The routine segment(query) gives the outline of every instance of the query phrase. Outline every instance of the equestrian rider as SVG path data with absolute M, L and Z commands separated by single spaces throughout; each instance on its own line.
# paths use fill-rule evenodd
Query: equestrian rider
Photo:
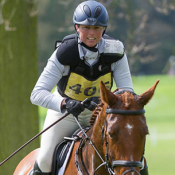
M 31 175 L 50 175 L 54 150 L 57 144 L 62 141 L 65 136 L 70 136 L 79 127 L 72 116 L 78 116 L 79 121 L 82 126 L 88 126 L 91 112 L 95 107 L 93 102 L 98 103 L 99 101 L 99 86 L 101 79 L 109 89 L 112 87 L 113 78 L 118 88 L 133 91 L 131 76 L 125 51 L 122 42 L 114 39 L 105 34 L 106 29 L 108 25 L 108 13 L 104 6 L 100 3 L 93 0 L 89 0 L 78 5 L 74 12 L 73 21 L 75 27 L 76 33 L 65 37 L 62 42 L 53 53 L 38 80 L 31 94 L 31 102 L 36 105 L 44 107 L 48 109 L 44 125 L 44 129 L 64 115 L 68 110 L 71 114 L 55 125 L 42 135 L 39 155 L 35 163 L 34 168 L 30 174 Z M 92 102 L 86 104 L 86 108 L 80 103 L 88 97 Z M 53 94 L 51 93 L 52 89 L 57 85 Z

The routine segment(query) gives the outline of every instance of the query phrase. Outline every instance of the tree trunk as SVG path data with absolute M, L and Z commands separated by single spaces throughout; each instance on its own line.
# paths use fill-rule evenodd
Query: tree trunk
M 30 99 L 30 94 L 36 82 L 38 76 L 37 75 L 37 25 L 35 9 L 36 5 L 36 1 L 30 1 L 16 0 L 12 1 L 4 0 L 0 0 L 0 162 L 1 162 L 26 142 L 35 135 L 39 132 L 38 117 L 38 111 L 37 107 L 31 104 Z M 20 160 L 32 150 L 39 146 L 39 138 L 31 143 L 14 156 L 0 167 L 0 174 L 6 174 L 11 175 L 15 169 Z

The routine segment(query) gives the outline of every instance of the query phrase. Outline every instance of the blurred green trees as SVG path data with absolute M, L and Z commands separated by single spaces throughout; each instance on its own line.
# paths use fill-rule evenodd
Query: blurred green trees
M 134 75 L 147 74 L 162 74 L 170 56 L 175 54 L 175 31 L 174 33 L 175 26 L 175 0 L 169 0 L 164 1 L 160 0 L 144 0 L 146 1 L 134 0 L 131 1 L 127 0 L 96 0 L 104 4 L 108 11 L 110 19 L 108 28 L 106 33 L 120 40 L 124 43 L 126 50 L 132 74 Z M 39 4 L 38 23 L 39 29 L 38 27 L 39 38 L 38 42 L 39 54 L 39 67 L 41 72 L 47 61 L 54 49 L 54 44 L 56 40 L 61 40 L 64 36 L 74 32 L 72 20 L 73 13 L 77 5 L 83 1 L 81 0 L 72 1 L 70 0 L 51 0 L 53 1 L 42 0 Z
M 38 133 L 38 112 L 37 107 L 31 104 L 30 99 L 30 94 L 34 86 L 37 79 L 38 72 L 37 67 L 37 22 L 35 6 L 36 4 L 31 2 L 20 0 L 11 1 L 1 0 L 0 3 L 0 163 L 7 157 L 21 146 L 36 134 Z M 36 140 L 17 154 L 4 164 L 0 168 L 0 174 L 5 175 L 12 175 L 16 166 L 23 157 L 27 155 L 30 151 L 39 146 L 39 142 L 40 141 Z

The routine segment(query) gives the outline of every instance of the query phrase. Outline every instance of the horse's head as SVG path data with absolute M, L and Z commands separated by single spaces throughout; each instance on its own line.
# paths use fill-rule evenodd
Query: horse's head
M 143 107 L 147 104 L 152 97 L 154 93 L 156 87 L 159 81 L 157 81 L 154 85 L 141 95 L 137 95 L 131 92 L 122 90 L 117 90 L 113 93 L 108 90 L 102 82 L 100 87 L 101 93 L 101 98 L 104 103 L 104 109 L 106 109 L 106 116 L 104 120 L 103 133 L 103 151 L 106 156 L 107 161 L 109 161 L 109 167 L 114 169 L 115 175 L 134 175 L 139 174 L 140 170 L 138 168 L 142 166 L 141 162 L 144 152 L 145 142 L 145 138 L 148 133 L 148 128 L 146 123 L 146 119 L 144 115 L 144 111 Z

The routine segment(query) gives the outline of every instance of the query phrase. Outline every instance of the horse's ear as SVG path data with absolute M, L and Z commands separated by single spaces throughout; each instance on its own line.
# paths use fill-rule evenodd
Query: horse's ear
M 139 96 L 139 99 L 138 99 L 141 104 L 146 105 L 153 96 L 158 83 L 159 83 L 159 80 L 157 80 L 155 84 L 146 91 Z
M 100 84 L 100 88 L 101 100 L 109 105 L 109 106 L 113 104 L 113 103 L 116 99 L 116 97 L 111 91 L 106 88 L 105 84 L 101 81 Z

